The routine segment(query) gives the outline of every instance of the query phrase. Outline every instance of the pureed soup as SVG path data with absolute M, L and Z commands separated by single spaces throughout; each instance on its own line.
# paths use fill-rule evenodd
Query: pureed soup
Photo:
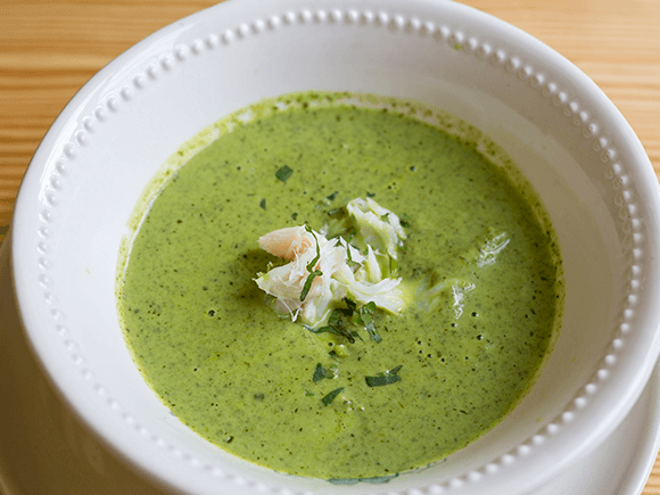
M 483 134 L 458 119 L 415 103 L 362 95 L 307 93 L 262 102 L 213 126 L 188 143 L 148 190 L 120 267 L 119 306 L 126 342 L 147 382 L 178 418 L 205 439 L 246 460 L 286 473 L 333 480 L 382 479 L 435 462 L 469 444 L 497 424 L 530 389 L 556 337 L 563 306 L 563 283 L 560 254 L 555 235 L 535 193 L 510 161 Z M 307 239 L 303 268 L 287 299 L 278 299 L 270 276 L 303 254 L 291 246 L 286 260 L 266 234 L 283 229 L 285 241 Z M 334 282 L 330 300 L 315 299 L 329 268 L 319 260 L 322 249 L 337 254 L 340 268 L 360 287 Z M 389 257 L 376 238 L 382 223 L 398 233 Z M 385 281 L 395 288 L 398 306 L 385 308 L 394 293 L 378 291 Z M 351 203 L 372 214 L 366 225 L 350 211 Z

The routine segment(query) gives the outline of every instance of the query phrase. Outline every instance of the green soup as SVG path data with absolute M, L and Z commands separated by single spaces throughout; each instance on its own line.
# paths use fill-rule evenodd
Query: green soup
M 142 374 L 157 394 L 182 422 L 211 442 L 240 457 L 278 471 L 327 479 L 356 479 L 389 476 L 430 464 L 469 444 L 500 421 L 528 391 L 550 349 L 562 307 L 561 263 L 555 237 L 530 188 L 509 178 L 510 166 L 493 165 L 466 132 L 457 137 L 407 114 L 414 108 L 372 109 L 333 102 L 311 106 L 315 95 L 302 95 L 287 109 L 265 111 L 246 123 L 236 125 L 193 156 L 166 183 L 143 217 L 127 257 L 118 294 L 126 341 Z M 376 311 L 373 320 L 383 341 L 376 343 L 360 328 L 354 343 L 331 333 L 316 334 L 274 311 L 253 280 L 274 258 L 258 248 L 257 238 L 274 229 L 305 224 L 317 229 L 330 222 L 334 212 L 355 197 L 369 197 L 406 219 L 407 239 L 399 260 L 399 276 L 420 288 L 445 285 L 432 304 L 413 301 L 399 316 Z M 475 263 L 481 247 L 492 231 L 505 232 L 510 240 L 491 265 Z M 368 386 L 365 378 L 397 368 L 398 381 L 382 386 Z M 320 363 L 326 372 L 322 380 L 314 373 Z

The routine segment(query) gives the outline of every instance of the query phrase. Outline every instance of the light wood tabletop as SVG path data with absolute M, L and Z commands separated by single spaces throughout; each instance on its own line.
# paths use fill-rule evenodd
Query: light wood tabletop
M 7 232 L 21 179 L 38 144 L 58 114 L 78 89 L 105 64 L 135 43 L 160 28 L 180 18 L 217 3 L 213 0 L 0 0 L 0 241 Z M 660 175 L 660 18 L 660 0 L 464 0 L 470 5 L 516 25 L 552 47 L 573 62 L 597 83 L 617 106 L 639 136 L 650 158 L 656 173 Z M 660 457 L 658 457 L 642 495 L 660 494 Z

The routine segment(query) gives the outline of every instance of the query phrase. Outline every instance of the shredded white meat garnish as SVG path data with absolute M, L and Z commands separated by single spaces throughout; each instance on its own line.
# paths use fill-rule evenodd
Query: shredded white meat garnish
M 390 273 L 390 267 L 397 257 L 397 248 L 401 246 L 405 236 L 398 217 L 369 198 L 365 200 L 358 198 L 348 203 L 347 210 L 352 217 L 367 248 L 365 254 L 341 238 L 327 239 L 323 234 L 302 226 L 279 229 L 262 236 L 259 240 L 260 247 L 269 253 L 290 262 L 261 274 L 254 280 L 260 288 L 275 298 L 275 307 L 282 313 L 289 312 L 294 321 L 299 318 L 305 324 L 312 328 L 317 328 L 326 322 L 331 312 L 343 298 L 348 297 L 363 305 L 373 301 L 380 308 L 391 313 L 400 313 L 410 299 L 399 278 L 384 277 L 383 272 Z

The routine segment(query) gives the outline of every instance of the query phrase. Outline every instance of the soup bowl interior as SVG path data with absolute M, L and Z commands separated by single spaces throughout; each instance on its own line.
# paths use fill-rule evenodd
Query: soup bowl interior
M 186 493 L 215 493 L 220 482 L 228 492 L 244 493 L 279 489 L 325 493 L 337 489 L 324 481 L 299 478 L 273 472 L 237 459 L 198 437 L 178 421 L 147 386 L 127 351 L 117 315 L 116 289 L 119 255 L 136 207 L 148 183 L 184 142 L 226 115 L 268 97 L 306 90 L 350 91 L 412 99 L 442 109 L 479 128 L 509 154 L 535 188 L 550 215 L 561 246 L 566 286 L 564 320 L 552 351 L 533 389 L 510 415 L 482 438 L 438 464 L 397 478 L 382 487 L 361 484 L 341 488 L 352 492 L 402 492 L 414 487 L 460 493 L 524 493 L 552 476 L 580 455 L 597 446 L 625 417 L 646 383 L 658 355 L 658 313 L 649 296 L 655 291 L 659 274 L 650 259 L 658 240 L 658 198 L 652 168 L 634 133 L 606 97 L 586 76 L 555 52 L 519 30 L 482 13 L 452 2 L 373 0 L 354 5 L 342 0 L 319 0 L 310 6 L 297 0 L 268 1 L 249 0 L 224 3 L 159 31 L 117 58 L 81 89 L 57 120 L 36 153 L 20 191 L 13 230 L 13 271 L 19 305 L 30 341 L 46 371 L 71 406 L 113 449 L 158 482 Z

